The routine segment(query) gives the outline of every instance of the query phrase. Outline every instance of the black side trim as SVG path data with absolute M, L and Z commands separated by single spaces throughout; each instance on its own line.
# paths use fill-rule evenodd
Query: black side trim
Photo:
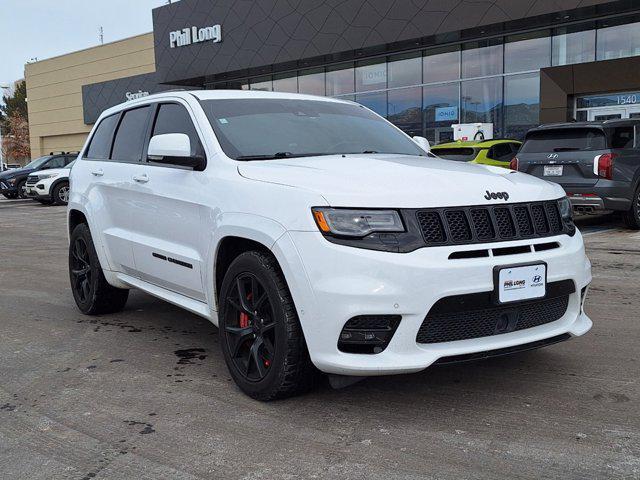
M 161 260 L 181 266 L 186 268 L 193 269 L 193 265 L 189 263 L 178 260 L 171 257 L 168 257 L 155 252 L 152 252 L 152 256 Z
M 572 338 L 569 333 L 564 334 L 534 342 L 498 349 L 475 353 L 443 357 L 437 360 L 433 365 L 439 365 L 459 363 L 493 358 L 536 349 L 562 342 Z

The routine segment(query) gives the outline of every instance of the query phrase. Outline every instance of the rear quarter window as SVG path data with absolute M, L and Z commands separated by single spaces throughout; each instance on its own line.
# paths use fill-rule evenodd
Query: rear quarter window
M 87 158 L 101 160 L 109 159 L 113 136 L 118 120 L 118 115 L 116 114 L 105 118 L 100 122 L 91 140 L 86 156 Z
M 528 134 L 520 153 L 546 153 L 564 151 L 576 151 L 603 150 L 607 148 L 607 142 L 603 131 L 595 128 L 566 128 L 554 130 L 552 129 L 532 132 Z
M 433 148 L 432 151 L 434 154 L 441 158 L 450 160 L 467 162 L 471 161 L 475 159 L 477 155 L 477 150 L 473 148 Z
M 627 127 L 620 127 L 613 129 L 611 137 L 611 148 L 616 149 L 627 149 L 634 148 L 635 141 L 634 126 L 629 126 Z

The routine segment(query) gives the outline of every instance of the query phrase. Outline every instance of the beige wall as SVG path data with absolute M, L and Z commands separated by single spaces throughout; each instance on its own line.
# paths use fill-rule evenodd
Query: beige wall
M 92 125 L 85 125 L 83 119 L 82 96 L 82 85 L 111 80 L 155 71 L 155 62 L 152 32 L 138 36 L 26 65 L 25 74 L 27 89 L 31 151 L 32 159 L 52 151 L 76 151 L 81 149 Z

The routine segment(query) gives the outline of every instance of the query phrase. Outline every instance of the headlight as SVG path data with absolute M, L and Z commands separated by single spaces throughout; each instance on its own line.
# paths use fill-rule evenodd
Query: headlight
M 59 174 L 57 173 L 54 173 L 50 174 L 44 174 L 38 175 L 38 180 L 42 180 L 46 179 L 53 178 L 57 177 Z
M 17 179 L 16 178 L 12 178 L 12 179 L 7 180 L 7 183 L 12 186 L 16 184 Z
M 350 237 L 364 237 L 375 232 L 404 232 L 404 227 L 398 212 L 391 210 L 370 210 L 348 209 L 320 208 L 312 209 L 314 218 L 319 229 L 325 234 Z
M 572 206 L 568 197 L 563 197 L 562 199 L 558 200 L 558 204 L 562 220 L 565 221 L 572 221 Z

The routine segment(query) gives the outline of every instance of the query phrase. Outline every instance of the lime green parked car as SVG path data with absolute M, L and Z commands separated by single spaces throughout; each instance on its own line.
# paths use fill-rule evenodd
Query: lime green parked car
M 516 155 L 521 146 L 521 142 L 514 140 L 487 140 L 485 141 L 470 141 L 464 142 L 460 141 L 436 145 L 431 148 L 432 153 L 442 158 L 452 160 L 488 165 L 497 166 L 508 168 L 511 161 Z

